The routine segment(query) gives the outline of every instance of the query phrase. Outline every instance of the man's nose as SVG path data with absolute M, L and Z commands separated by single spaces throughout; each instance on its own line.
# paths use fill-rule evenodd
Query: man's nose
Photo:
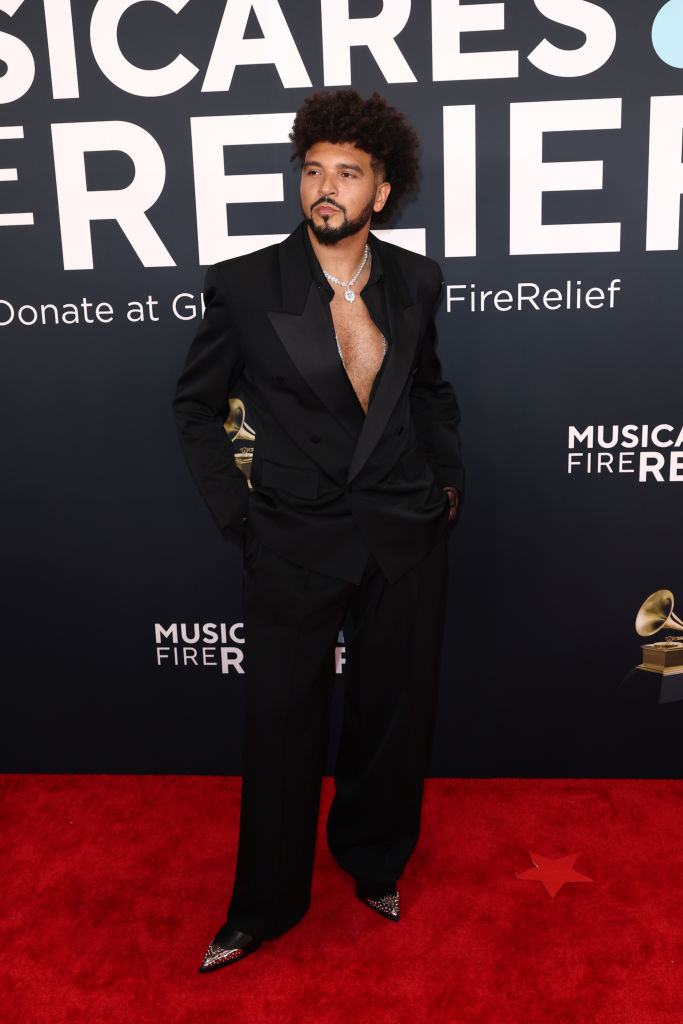
M 335 192 L 335 187 L 333 178 L 324 174 L 320 179 L 319 190 L 321 195 L 332 196 Z

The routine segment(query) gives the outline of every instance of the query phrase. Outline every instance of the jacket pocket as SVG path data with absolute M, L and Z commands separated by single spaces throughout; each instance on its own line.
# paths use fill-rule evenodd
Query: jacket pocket
M 285 492 L 302 498 L 313 499 L 318 496 L 319 477 L 318 472 L 314 469 L 284 466 L 265 459 L 262 464 L 260 482 L 262 486 Z

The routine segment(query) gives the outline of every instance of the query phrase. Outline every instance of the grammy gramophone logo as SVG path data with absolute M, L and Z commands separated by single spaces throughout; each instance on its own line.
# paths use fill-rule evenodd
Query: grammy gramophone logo
M 665 635 L 664 640 L 642 644 L 643 660 L 637 668 L 656 673 L 665 676 L 683 673 L 683 622 L 674 612 L 674 596 L 670 590 L 663 589 L 655 592 L 649 596 L 639 609 L 635 624 L 637 633 L 643 637 L 649 637 L 665 628 L 676 631 L 675 634 Z
M 239 398 L 229 398 L 229 414 L 224 423 L 224 428 L 234 448 L 234 459 L 237 466 L 245 475 L 250 486 L 250 476 L 254 450 L 255 432 L 247 423 L 245 417 L 245 406 Z

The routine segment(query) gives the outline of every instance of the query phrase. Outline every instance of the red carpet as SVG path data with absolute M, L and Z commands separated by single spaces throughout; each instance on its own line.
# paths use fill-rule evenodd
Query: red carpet
M 401 923 L 385 922 L 354 899 L 351 883 L 333 863 L 320 834 L 311 910 L 300 925 L 244 962 L 202 977 L 196 972 L 207 944 L 222 921 L 234 867 L 239 780 L 210 777 L 2 776 L 2 981 L 2 1024 L 242 1024 L 422 1024 L 589 1024 L 680 1024 L 683 1019 L 683 826 L 681 781 L 432 780 L 427 783 L 421 842 L 401 882 Z M 566 882 L 552 899 L 541 881 L 514 877 L 534 868 L 528 851 L 545 860 L 576 857 L 573 871 L 594 881 Z M 331 787 L 325 782 L 323 813 L 329 805 Z

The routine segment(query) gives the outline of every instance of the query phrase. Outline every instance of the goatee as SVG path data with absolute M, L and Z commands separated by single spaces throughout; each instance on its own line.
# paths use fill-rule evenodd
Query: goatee
M 321 225 L 314 223 L 312 216 L 306 218 L 306 222 L 319 242 L 324 245 L 333 245 L 345 238 L 354 235 L 364 228 L 372 218 L 374 203 L 374 196 L 361 212 L 358 217 L 352 220 L 347 220 L 345 212 L 343 222 L 336 227 L 331 227 L 326 224 Z

